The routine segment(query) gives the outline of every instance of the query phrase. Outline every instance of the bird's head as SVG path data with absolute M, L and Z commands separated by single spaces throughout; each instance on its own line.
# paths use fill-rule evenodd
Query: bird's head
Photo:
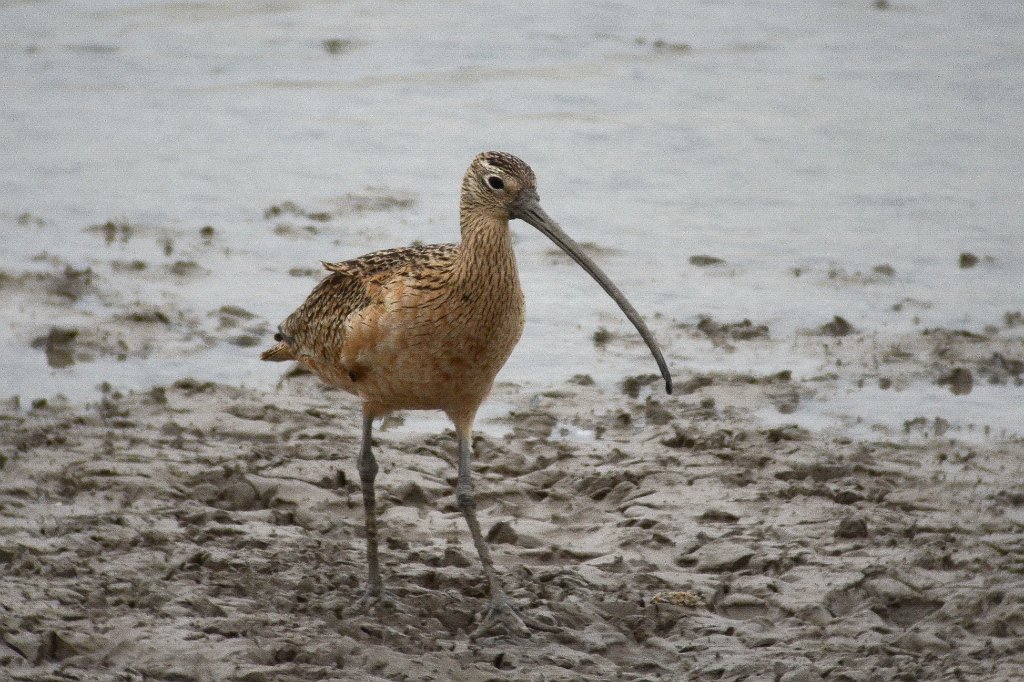
M 530 166 L 514 155 L 496 151 L 489 151 L 478 154 L 471 163 L 464 178 L 462 188 L 462 205 L 476 214 L 507 220 L 521 217 L 520 210 L 525 204 L 538 202 L 536 187 L 536 177 Z
M 536 188 L 536 178 L 532 169 L 518 157 L 504 152 L 489 151 L 478 154 L 471 163 L 463 181 L 461 204 L 461 215 L 464 237 L 483 228 L 492 230 L 499 225 L 504 230 L 508 220 L 520 219 L 528 223 L 550 239 L 596 280 L 632 322 L 652 352 L 665 380 L 666 391 L 671 394 L 672 382 L 668 367 L 652 334 L 637 312 L 622 293 L 604 273 L 541 207 Z

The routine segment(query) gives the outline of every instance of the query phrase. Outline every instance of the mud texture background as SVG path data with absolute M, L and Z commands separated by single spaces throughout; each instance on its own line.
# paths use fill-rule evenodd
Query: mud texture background
M 0 659 L 5 677 L 17 680 L 603 680 L 748 679 L 752 680 L 1019 679 L 1024 672 L 1024 500 L 1020 486 L 1024 442 L 1014 438 L 952 439 L 940 420 L 908 419 L 902 432 L 863 438 L 790 426 L 759 428 L 749 416 L 753 406 L 788 403 L 836 387 L 837 375 L 797 381 L 785 373 L 761 376 L 710 373 L 680 378 L 679 397 L 652 395 L 649 376 L 634 377 L 620 392 L 603 392 L 584 375 L 540 394 L 498 387 L 516 407 L 505 419 L 505 437 L 476 437 L 476 474 L 482 521 L 510 594 L 532 617 L 559 627 L 558 633 L 468 638 L 486 603 L 485 584 L 454 497 L 453 435 L 404 433 L 397 418 L 377 433 L 385 577 L 399 604 L 361 616 L 344 616 L 364 577 L 361 499 L 354 468 L 359 416 L 349 400 L 300 374 L 268 392 L 185 379 L 141 393 L 104 389 L 102 401 L 80 408 L 53 402 L 6 406 L 0 424 L 2 476 L 0 480 Z M 889 363 L 886 373 L 897 383 L 918 371 L 913 357 Z M 996 340 L 974 339 L 968 343 L 991 357 Z M 851 356 L 865 342 L 851 335 L 843 346 Z

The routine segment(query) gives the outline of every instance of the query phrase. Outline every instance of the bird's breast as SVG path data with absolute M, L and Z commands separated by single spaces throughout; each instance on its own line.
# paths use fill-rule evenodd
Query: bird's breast
M 397 409 L 448 409 L 454 404 L 479 403 L 489 391 L 495 377 L 508 358 L 521 335 L 524 325 L 524 298 L 517 279 L 488 286 L 480 282 L 472 286 L 426 286 L 419 280 L 400 279 L 390 284 L 379 305 L 371 307 L 351 319 L 343 353 L 346 365 L 357 369 L 351 390 L 382 411 Z

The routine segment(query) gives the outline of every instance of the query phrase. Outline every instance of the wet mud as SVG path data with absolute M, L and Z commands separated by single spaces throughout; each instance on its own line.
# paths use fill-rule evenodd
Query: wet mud
M 481 520 L 511 599 L 555 632 L 469 637 L 487 604 L 485 582 L 454 497 L 454 436 L 381 430 L 376 439 L 384 574 L 395 601 L 363 615 L 348 614 L 365 576 L 361 499 L 355 468 L 359 416 L 351 402 L 300 374 L 268 392 L 188 379 L 130 394 L 106 387 L 100 400 L 87 406 L 7 403 L 0 415 L 0 565 L 0 662 L 12 679 L 389 680 L 1012 679 L 1024 672 L 1024 501 L 1019 492 L 1024 441 L 1008 439 L 967 444 L 944 437 L 858 439 L 794 426 L 760 427 L 749 417 L 748 402 L 771 402 L 790 376 L 745 377 L 713 374 L 690 377 L 690 390 L 677 397 L 655 396 L 642 376 L 607 394 L 584 377 L 522 400 L 506 418 L 506 437 L 477 436 L 475 471 Z M 220 309 L 218 321 L 232 331 L 249 322 L 243 310 Z
M 991 387 L 1013 392 L 1024 383 L 1024 325 L 1019 311 L 1009 311 L 979 330 L 918 326 L 894 333 L 851 324 L 840 310 L 788 335 L 764 321 L 698 315 L 689 322 L 654 316 L 651 326 L 675 356 L 677 395 L 662 395 L 658 375 L 639 372 L 605 388 L 585 373 L 535 391 L 512 383 L 495 388 L 508 412 L 481 423 L 474 466 L 481 521 L 509 595 L 530 617 L 554 630 L 471 637 L 487 605 L 487 586 L 455 499 L 454 435 L 409 427 L 403 414 L 384 419 L 375 437 L 384 577 L 395 599 L 361 615 L 350 612 L 366 575 L 361 494 L 355 469 L 360 419 L 353 399 L 323 387 L 307 372 L 286 369 L 276 386 L 251 387 L 185 378 L 133 392 L 103 383 L 94 401 L 8 399 L 0 409 L 0 666 L 15 680 L 590 680 L 771 679 L 775 680 L 1014 679 L 1024 675 L 1024 497 L 1020 494 L 1024 437 L 934 415 L 924 404 L 902 407 L 895 425 L 863 424 L 850 414 L 845 428 L 800 423 L 804 407 L 875 389 L 893 397 L 922 384 L 961 400 Z M 16 341 L 55 373 L 103 359 L 153 362 L 219 347 L 238 358 L 253 357 L 273 332 L 271 323 L 246 306 L 171 296 L 125 296 L 125 282 L 154 279 L 171 287 L 209 279 L 208 254 L 221 237 L 211 225 L 182 234 L 113 220 L 86 230 L 106 244 L 146 242 L 148 258 L 113 250 L 81 267 L 43 252 L 23 271 L 0 273 L 0 288 Z M 281 235 L 313 235 L 340 216 L 402 208 L 413 197 L 372 190 L 338 200 L 328 212 L 284 201 L 264 210 L 262 229 Z M 879 265 L 867 276 L 837 268 L 815 275 L 829 286 L 878 286 L 893 270 Z M 745 353 L 798 360 L 804 369 L 761 363 L 755 371 L 715 368 L 710 360 Z M 640 340 L 600 325 L 589 339 L 601 353 L 625 353 Z M 890 308 L 894 318 L 927 310 L 930 303 L 905 297 Z M 319 270 L 292 270 L 293 277 L 319 277 Z

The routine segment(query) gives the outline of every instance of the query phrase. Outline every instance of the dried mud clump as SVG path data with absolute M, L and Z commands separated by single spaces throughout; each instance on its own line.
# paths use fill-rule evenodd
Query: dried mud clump
M 711 317 L 702 316 L 696 328 L 717 343 L 722 344 L 729 340 L 742 341 L 769 337 L 769 331 L 768 326 L 763 324 L 753 324 L 748 318 L 738 322 L 726 323 L 715 322 Z
M 628 377 L 623 381 L 622 388 L 623 393 L 632 398 L 638 398 L 641 389 L 658 381 L 660 377 L 654 374 L 643 374 L 634 376 Z
M 167 314 L 158 308 L 152 307 L 138 306 L 121 315 L 116 316 L 126 321 L 145 324 L 154 324 L 169 325 L 171 322 Z
M 179 260 L 167 266 L 168 272 L 177 277 L 186 278 L 209 274 L 209 271 L 204 268 L 194 261 L 183 261 Z
M 105 244 L 109 245 L 115 242 L 124 243 L 128 243 L 136 232 L 136 227 L 126 221 L 120 220 L 109 220 L 101 225 L 93 225 L 86 228 L 87 232 L 102 235 Z
M 949 386 L 949 391 L 954 395 L 967 395 L 974 386 L 974 374 L 968 369 L 964 367 L 953 368 L 952 372 L 939 378 L 936 382 L 939 386 Z
M 339 55 L 344 54 L 354 49 L 355 45 L 354 41 L 346 39 L 336 38 L 330 38 L 322 41 L 321 44 L 324 50 L 331 55 Z
M 714 381 L 714 377 L 707 375 L 696 375 L 681 383 L 678 390 L 681 395 L 687 395 L 695 392 L 703 388 L 713 385 Z
M 117 273 L 124 272 L 140 272 L 146 270 L 148 265 L 145 261 L 136 259 L 128 261 L 120 260 L 113 260 L 110 262 L 110 266 L 113 272 Z
M 19 291 L 34 294 L 41 292 L 55 300 L 48 302 L 61 304 L 74 303 L 87 295 L 96 293 L 95 274 L 91 268 L 78 269 L 70 265 L 65 265 L 54 272 L 27 272 L 16 274 L 0 271 L 0 291 Z M 59 266 L 63 264 L 60 259 L 53 258 L 44 253 L 37 256 L 36 260 L 50 261 Z
M 53 277 L 48 288 L 49 293 L 66 298 L 72 301 L 76 301 L 94 290 L 92 268 L 76 269 L 68 265 L 61 275 Z
M 1018 386 L 1024 385 L 1024 359 L 1011 358 L 999 352 L 995 352 L 985 361 L 980 362 L 977 367 L 978 374 L 986 379 L 990 384 L 997 385 L 1011 384 Z
M 706 267 L 711 266 L 722 265 L 726 262 L 722 259 L 714 256 L 706 255 L 693 255 L 688 258 L 690 264 L 697 267 Z
M 309 211 L 298 206 L 295 202 L 289 201 L 285 201 L 280 204 L 273 205 L 264 210 L 263 215 L 265 220 L 288 215 L 302 217 L 319 222 L 326 222 L 331 220 L 333 216 L 330 212 L 324 211 Z
M 867 524 L 863 518 L 855 517 L 848 517 L 841 520 L 835 532 L 835 537 L 841 539 L 856 539 L 869 537 L 869 532 Z
M 39 228 L 43 227 L 47 224 L 44 219 L 29 212 L 24 212 L 19 214 L 16 221 L 19 226 L 24 226 L 26 227 L 31 226 Z
M 1024 340 L 1017 335 L 1003 333 L 998 326 L 988 326 L 983 334 L 961 329 L 928 328 L 922 331 L 921 337 L 927 344 L 930 361 L 929 371 L 938 385 L 948 385 L 955 395 L 967 395 L 978 380 L 993 385 L 1024 386 Z
M 32 341 L 32 347 L 45 350 L 48 366 L 55 368 L 63 368 L 75 364 L 75 355 L 74 342 L 80 332 L 76 329 L 52 327 L 47 335 L 38 337 Z
M 846 320 L 840 316 L 834 316 L 833 320 L 819 327 L 817 334 L 838 337 L 843 337 L 852 334 L 857 330 Z

